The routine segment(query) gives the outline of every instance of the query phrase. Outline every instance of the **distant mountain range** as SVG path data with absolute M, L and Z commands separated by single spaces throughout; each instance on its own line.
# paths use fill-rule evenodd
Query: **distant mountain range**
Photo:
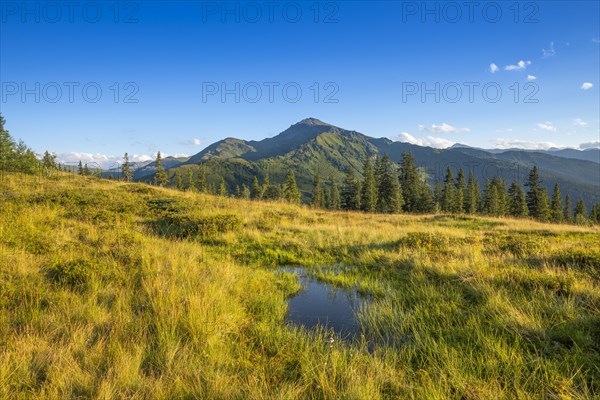
M 552 148 L 544 150 L 538 149 L 522 149 L 518 148 L 500 149 L 485 149 L 477 148 L 494 154 L 498 154 L 510 151 L 514 151 L 533 152 L 542 153 L 559 157 L 584 160 L 600 163 L 600 150 L 597 148 L 593 148 L 582 150 L 567 148 L 563 149 L 557 148 Z M 451 149 L 462 148 L 475 148 L 464 144 L 456 144 L 451 147 Z
M 531 167 L 536 164 L 540 169 L 542 181 L 551 193 L 554 183 L 558 182 L 564 195 L 568 193 L 574 201 L 582 198 L 589 205 L 600 201 L 600 150 L 553 149 L 544 151 L 534 151 L 518 149 L 498 150 L 488 150 L 459 145 L 446 149 L 437 149 L 399 142 L 384 138 L 373 138 L 358 132 L 337 127 L 314 118 L 308 118 L 293 125 L 276 136 L 258 141 L 250 141 L 234 138 L 226 138 L 209 146 L 188 159 L 165 159 L 164 164 L 170 177 L 199 163 L 207 167 L 209 181 L 217 183 L 223 176 L 231 192 L 239 184 L 250 185 L 255 174 L 262 180 L 268 174 L 271 182 L 280 183 L 290 167 L 295 171 L 298 185 L 305 199 L 309 198 L 314 176 L 317 172 L 325 180 L 334 179 L 340 184 L 348 168 L 360 175 L 365 157 L 388 154 L 393 161 L 399 162 L 404 151 L 411 151 L 419 164 L 428 175 L 431 184 L 444 178 L 446 168 L 449 164 L 455 170 L 461 167 L 466 171 L 473 170 L 482 187 L 486 179 L 500 174 L 509 184 L 513 179 L 523 184 Z M 152 179 L 155 168 L 155 163 L 148 163 L 136 172 L 136 179 L 147 181 Z

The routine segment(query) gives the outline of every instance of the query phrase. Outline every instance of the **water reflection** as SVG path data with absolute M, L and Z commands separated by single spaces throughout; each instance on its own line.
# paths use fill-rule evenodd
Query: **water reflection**
M 362 303 L 366 301 L 356 290 L 340 289 L 319 281 L 307 275 L 303 268 L 297 267 L 282 268 L 282 272 L 296 274 L 302 285 L 303 290 L 295 296 L 288 300 L 288 308 L 287 321 L 311 329 L 320 325 L 332 330 L 341 337 L 349 340 L 360 338 L 361 330 L 357 315 Z

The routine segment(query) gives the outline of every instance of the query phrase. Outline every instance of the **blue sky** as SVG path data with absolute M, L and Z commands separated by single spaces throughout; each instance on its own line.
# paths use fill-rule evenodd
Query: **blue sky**
M 499 147 L 547 148 L 552 146 L 587 147 L 599 142 L 600 84 L 600 2 L 479 2 L 470 9 L 464 2 L 278 2 L 277 7 L 268 2 L 118 2 L 81 2 L 71 8 L 61 3 L 1 1 L 0 13 L 0 79 L 2 87 L 0 106 L 10 132 L 38 151 L 53 150 L 63 159 L 108 162 L 128 151 L 139 159 L 153 157 L 157 150 L 170 155 L 193 155 L 207 145 L 229 136 L 255 140 L 273 136 L 304 118 L 312 117 L 373 136 L 439 147 L 459 142 L 486 148 Z

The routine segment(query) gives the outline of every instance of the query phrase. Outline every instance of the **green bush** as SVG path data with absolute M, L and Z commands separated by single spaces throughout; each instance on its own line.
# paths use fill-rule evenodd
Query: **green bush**
M 172 235 L 179 238 L 183 238 L 200 237 L 204 239 L 213 238 L 217 236 L 228 232 L 240 230 L 242 225 L 241 220 L 235 215 L 223 214 L 225 215 L 218 215 L 198 217 L 186 215 L 171 215 L 166 218 L 167 228 L 167 235 Z
M 75 259 L 77 260 L 63 261 L 56 261 L 49 267 L 47 275 L 50 280 L 55 283 L 73 288 L 80 287 L 88 283 L 91 277 L 98 269 L 98 265 L 88 260 L 82 259 Z
M 507 253 L 519 258 L 537 257 L 541 255 L 548 244 L 546 240 L 532 235 L 507 235 L 503 234 L 501 235 L 487 236 L 484 240 L 484 244 L 487 251 L 493 253 Z
M 600 251 L 596 249 L 580 249 L 576 248 L 574 249 L 570 249 L 559 252 L 552 257 L 553 261 L 559 265 L 565 267 L 572 267 L 584 270 L 589 270 L 597 274 L 600 274 Z
M 400 244 L 406 248 L 422 250 L 429 252 L 444 253 L 448 250 L 448 238 L 430 233 L 424 232 L 409 232 L 407 236 L 401 239 Z

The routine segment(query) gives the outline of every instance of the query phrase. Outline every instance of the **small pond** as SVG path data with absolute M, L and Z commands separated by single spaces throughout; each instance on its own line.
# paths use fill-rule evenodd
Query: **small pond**
M 301 292 L 288 300 L 288 308 L 287 321 L 311 329 L 320 326 L 331 329 L 343 339 L 352 340 L 360 338 L 361 330 L 357 315 L 362 304 L 367 301 L 356 290 L 337 288 L 308 276 L 304 269 L 299 267 L 288 267 L 280 270 L 286 273 L 296 274 L 303 288 Z

